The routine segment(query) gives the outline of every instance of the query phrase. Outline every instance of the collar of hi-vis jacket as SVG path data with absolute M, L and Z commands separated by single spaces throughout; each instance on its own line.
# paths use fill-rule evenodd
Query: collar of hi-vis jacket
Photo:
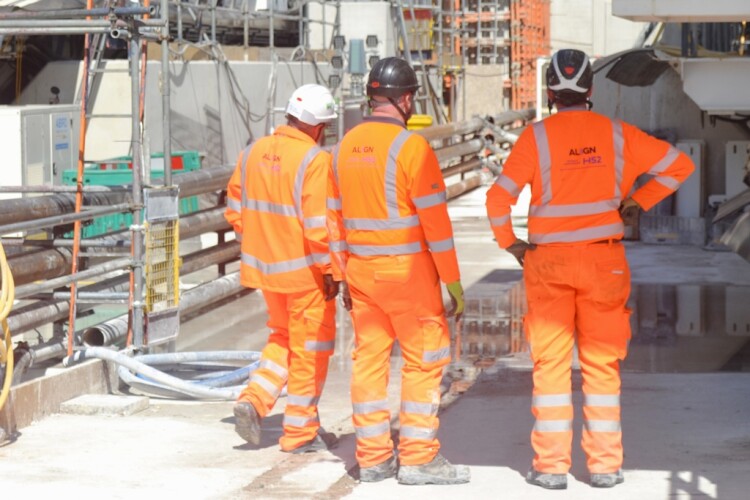
M 585 104 L 579 104 L 577 105 L 564 107 L 562 108 L 558 108 L 557 111 L 560 112 L 583 111 L 587 111 L 589 110 L 587 105 Z
M 307 142 L 311 144 L 316 144 L 314 140 L 310 136 L 303 132 L 291 126 L 287 125 L 279 125 L 274 131 L 273 135 L 281 135 L 300 140 Z
M 364 118 L 364 122 L 386 123 L 396 125 L 402 128 L 406 128 L 406 125 L 402 121 L 395 118 L 384 116 L 369 116 Z

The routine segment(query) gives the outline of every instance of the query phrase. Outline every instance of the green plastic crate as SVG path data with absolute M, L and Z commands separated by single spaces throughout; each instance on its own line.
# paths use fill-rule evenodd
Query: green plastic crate
M 91 167 L 84 169 L 83 186 L 117 186 L 132 183 L 132 171 L 129 165 L 131 157 L 121 157 L 100 162 Z M 110 232 L 126 229 L 132 224 L 132 213 L 118 213 L 97 218 L 82 227 L 81 234 L 83 238 L 95 237 Z M 197 151 L 173 152 L 173 175 L 177 176 L 184 172 L 200 170 L 200 157 Z M 184 215 L 197 211 L 199 207 L 198 196 L 193 196 L 180 199 L 179 204 L 180 215 Z M 63 185 L 76 185 L 77 179 L 77 171 L 73 169 L 63 171 L 62 180 Z M 151 171 L 151 178 L 162 178 L 164 174 L 163 169 Z M 152 159 L 163 157 L 161 153 L 152 155 Z M 180 168 L 174 168 L 177 162 L 181 162 Z M 64 235 L 70 238 L 74 235 L 70 232 Z

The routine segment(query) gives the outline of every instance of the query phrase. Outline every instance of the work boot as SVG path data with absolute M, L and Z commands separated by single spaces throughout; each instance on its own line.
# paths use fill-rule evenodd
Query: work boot
M 539 486 L 546 489 L 567 489 L 567 474 L 561 474 L 545 473 L 539 472 L 532 468 L 527 474 L 526 478 L 526 482 L 530 484 Z
M 620 469 L 614 473 L 591 473 L 590 483 L 592 487 L 601 488 L 610 488 L 616 485 L 624 482 L 624 477 L 621 469 Z
M 391 456 L 390 458 L 376 465 L 364 468 L 360 467 L 360 482 L 378 482 L 395 476 L 398 468 L 396 458 L 395 456 Z
M 411 485 L 423 485 L 430 484 L 441 485 L 460 484 L 469 482 L 470 478 L 470 471 L 468 467 L 464 465 L 454 465 L 449 462 L 441 455 L 437 454 L 431 462 L 425 464 L 409 466 L 407 465 L 401 465 L 398 470 L 397 479 L 400 484 Z
M 307 442 L 296 448 L 289 450 L 281 450 L 288 453 L 297 454 L 309 453 L 336 448 L 338 444 L 338 439 L 333 433 L 319 432 L 312 440 Z
M 260 417 L 251 403 L 247 402 L 239 402 L 234 405 L 233 410 L 235 418 L 235 432 L 246 441 L 255 445 L 259 445 L 261 436 Z

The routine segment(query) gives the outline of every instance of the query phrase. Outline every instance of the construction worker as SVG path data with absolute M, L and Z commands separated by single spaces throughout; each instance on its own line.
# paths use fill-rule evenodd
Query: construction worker
M 589 111 L 594 76 L 587 56 L 582 51 L 566 49 L 554 53 L 546 77 L 550 107 L 556 106 L 559 112 L 527 128 L 519 138 L 494 185 L 488 191 L 486 205 L 490 223 L 499 246 L 514 255 L 523 268 L 528 305 L 525 326 L 534 366 L 532 414 L 537 418 L 530 438 L 535 454 L 526 482 L 550 489 L 565 489 L 571 462 L 572 423 L 571 372 L 573 345 L 577 343 L 582 378 L 584 426 L 581 445 L 585 453 L 592 487 L 612 487 L 624 481 L 621 469 L 623 458 L 621 437 L 619 361 L 625 358 L 631 333 L 626 305 L 630 289 L 630 274 L 621 240 L 624 233 L 623 219 L 640 209 L 647 210 L 674 192 L 695 168 L 688 157 L 669 144 L 655 138 L 626 123 Z M 528 243 L 515 237 L 509 212 L 524 185 L 531 184 L 531 200 L 528 218 Z M 655 176 L 628 197 L 635 181 L 642 173 Z
M 457 317 L 463 310 L 463 293 L 447 209 L 445 188 L 437 158 L 425 139 L 406 130 L 405 125 L 413 111 L 414 95 L 419 87 L 415 73 L 407 62 L 390 56 L 379 61 L 369 73 L 367 89 L 372 115 L 347 133 L 334 151 L 334 179 L 329 204 L 344 220 L 338 241 L 331 233 L 331 245 L 335 260 L 342 259 L 346 280 L 345 306 L 351 308 L 356 341 L 351 387 L 356 438 L 356 458 L 360 467 L 360 481 L 375 482 L 394 476 L 403 484 L 452 484 L 468 482 L 470 475 L 468 467 L 452 465 L 439 454 L 437 413 L 441 396 L 439 388 L 443 370 L 450 360 L 450 337 L 441 295 L 440 281 L 446 283 Z M 399 343 L 403 360 L 398 468 L 391 436 L 387 390 L 391 350 L 396 339 Z
M 334 349 L 335 331 L 335 298 L 342 275 L 331 264 L 326 226 L 326 193 L 331 161 L 331 155 L 318 147 L 326 125 L 336 118 L 333 96 L 324 86 L 309 84 L 295 90 L 286 107 L 287 125 L 279 126 L 272 135 L 264 137 L 249 146 L 240 154 L 236 168 L 227 188 L 228 202 L 225 216 L 241 239 L 241 284 L 247 287 L 261 290 L 268 309 L 270 334 L 259 364 L 234 406 L 235 430 L 244 440 L 257 445 L 260 441 L 260 422 L 271 410 L 286 383 L 288 393 L 280 445 L 283 452 L 300 453 L 325 449 L 328 443 L 321 436 L 317 405 L 327 375 L 329 358 Z

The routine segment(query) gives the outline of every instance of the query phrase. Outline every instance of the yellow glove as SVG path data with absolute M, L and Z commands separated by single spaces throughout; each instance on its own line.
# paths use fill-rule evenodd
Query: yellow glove
M 446 285 L 446 286 L 451 298 L 452 306 L 451 310 L 446 315 L 450 317 L 455 315 L 456 321 L 460 320 L 464 310 L 464 292 L 460 281 L 456 281 Z

